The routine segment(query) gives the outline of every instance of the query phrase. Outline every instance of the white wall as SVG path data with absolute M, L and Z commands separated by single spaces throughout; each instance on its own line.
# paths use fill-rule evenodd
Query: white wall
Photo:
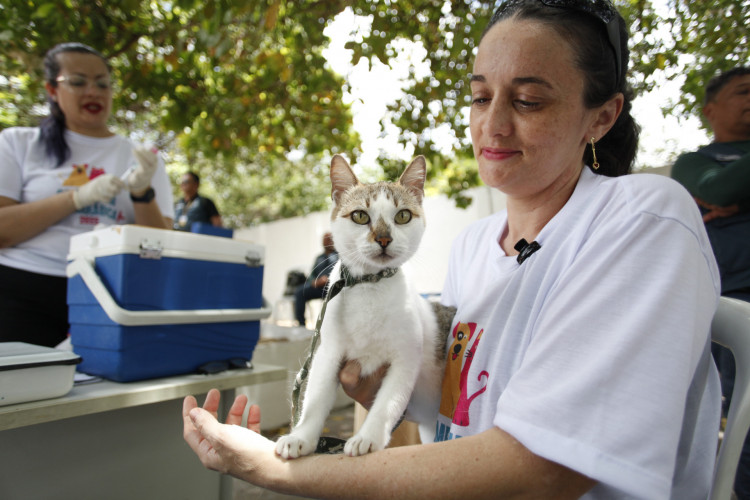
M 427 197 L 424 202 L 427 226 L 420 248 L 410 265 L 417 289 L 421 293 L 437 293 L 441 291 L 446 272 L 451 243 L 458 233 L 471 222 L 506 207 L 504 195 L 487 187 L 479 187 L 467 191 L 473 202 L 468 209 L 457 209 L 453 201 L 443 196 Z M 248 241 L 265 246 L 266 252 L 263 286 L 264 297 L 273 303 L 283 296 L 287 273 L 295 268 L 309 274 L 316 256 L 322 251 L 321 238 L 330 227 L 330 213 L 318 212 L 306 216 L 276 221 L 249 228 L 234 230 L 234 238 Z

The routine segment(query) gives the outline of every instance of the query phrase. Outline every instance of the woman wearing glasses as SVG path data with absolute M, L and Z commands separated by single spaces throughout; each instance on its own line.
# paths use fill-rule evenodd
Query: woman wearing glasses
M 706 498 L 710 487 L 719 423 L 719 382 L 710 358 L 709 330 L 719 293 L 717 269 L 699 215 L 689 195 L 668 177 L 628 174 L 636 150 L 638 130 L 630 114 L 630 93 L 625 80 L 628 54 L 624 22 L 608 0 L 512 0 L 499 6 L 480 42 L 471 77 L 472 104 L 469 126 L 482 181 L 507 195 L 507 209 L 473 224 L 454 243 L 442 303 L 457 308 L 452 330 L 469 337 L 472 355 L 446 361 L 462 365 L 446 372 L 445 380 L 434 444 L 387 449 L 356 458 L 321 456 L 284 460 L 274 455 L 274 444 L 239 425 L 245 398 L 236 400 L 226 426 L 216 422 L 218 392 L 210 392 L 202 410 L 191 396 L 184 400 L 184 437 L 206 466 L 267 487 L 294 494 L 325 498 L 508 498 L 665 499 Z M 348 365 L 341 374 L 345 386 L 363 402 L 369 380 L 358 381 L 356 366 Z M 253 406 L 247 427 L 257 431 L 260 412 Z
M 92 48 L 78 43 L 64 43 L 53 48 L 45 56 L 44 65 L 50 115 L 36 128 L 16 127 L 0 131 L 0 247 L 0 341 L 20 341 L 52 347 L 66 338 L 68 329 L 65 268 L 70 236 L 93 229 L 98 224 L 136 223 L 159 228 L 170 228 L 173 215 L 171 187 L 162 162 L 154 151 L 137 147 L 129 140 L 110 132 L 107 123 L 111 113 L 112 93 L 110 69 L 104 57 Z

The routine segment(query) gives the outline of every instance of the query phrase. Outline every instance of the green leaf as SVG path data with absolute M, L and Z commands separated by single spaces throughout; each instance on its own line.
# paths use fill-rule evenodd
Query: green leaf
M 31 17 L 34 18 L 44 18 L 50 16 L 55 9 L 56 9 L 56 5 L 53 3 L 45 3 L 38 7 Z

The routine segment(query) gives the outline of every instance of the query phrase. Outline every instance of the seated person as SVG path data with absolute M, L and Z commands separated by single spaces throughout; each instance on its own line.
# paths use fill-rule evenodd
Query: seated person
M 218 227 L 222 227 L 222 219 L 213 201 L 209 198 L 202 196 L 198 193 L 200 182 L 199 176 L 193 172 L 187 172 L 182 177 L 180 184 L 180 188 L 183 193 L 183 198 L 177 201 L 175 205 L 175 217 L 174 230 L 191 231 L 192 224 L 198 222 L 209 224 Z
M 328 283 L 328 278 L 333 267 L 338 260 L 338 254 L 335 249 L 332 236 L 330 232 L 326 232 L 323 237 L 322 242 L 324 252 L 316 257 L 312 270 L 305 282 L 297 288 L 294 294 L 295 300 L 295 318 L 300 326 L 305 326 L 305 310 L 306 302 L 313 299 L 319 298 L 323 298 L 325 293 L 325 288 Z
M 722 295 L 750 302 L 750 116 L 748 101 L 750 93 L 750 67 L 739 66 L 717 75 L 708 82 L 702 111 L 714 134 L 714 142 L 695 151 L 683 154 L 676 160 L 671 173 L 672 177 L 684 185 L 694 197 L 702 212 L 707 231 L 720 271 Z M 714 343 L 712 349 L 719 370 L 724 399 L 722 412 L 726 415 L 731 402 L 735 375 L 735 364 L 731 351 Z M 740 500 L 750 500 L 750 438 L 747 438 L 740 458 L 735 483 L 735 492 Z

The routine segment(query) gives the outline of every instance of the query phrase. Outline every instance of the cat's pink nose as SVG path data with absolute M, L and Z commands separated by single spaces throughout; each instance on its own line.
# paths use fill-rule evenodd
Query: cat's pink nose
M 386 248 L 389 245 L 392 240 L 392 238 L 385 236 L 375 237 L 376 240 L 382 248 Z

